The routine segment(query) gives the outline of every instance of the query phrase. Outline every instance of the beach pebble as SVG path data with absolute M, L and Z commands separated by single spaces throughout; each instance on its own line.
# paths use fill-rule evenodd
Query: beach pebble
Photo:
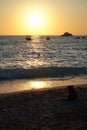
M 42 130 L 51 130 L 49 127 L 45 126 L 40 129 Z
M 7 109 L 3 109 L 3 112 L 7 112 Z

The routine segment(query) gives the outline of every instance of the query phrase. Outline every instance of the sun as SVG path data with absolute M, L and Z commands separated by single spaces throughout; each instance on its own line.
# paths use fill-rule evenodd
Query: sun
M 45 33 L 47 22 L 47 16 L 43 13 L 45 12 L 38 11 L 34 11 L 36 10 L 25 13 L 23 19 L 23 23 L 24 27 L 23 27 L 26 32 L 26 34 L 35 35 L 39 35 L 43 34 L 44 31 Z
M 36 27 L 39 26 L 37 27 L 41 26 L 42 22 L 42 16 L 39 14 L 34 14 L 30 16 L 30 24 L 35 27 Z
M 27 24 L 33 29 L 39 28 L 37 29 L 41 28 L 42 25 L 43 27 L 43 17 L 41 13 L 35 12 L 33 13 L 31 13 L 31 15 L 27 17 Z

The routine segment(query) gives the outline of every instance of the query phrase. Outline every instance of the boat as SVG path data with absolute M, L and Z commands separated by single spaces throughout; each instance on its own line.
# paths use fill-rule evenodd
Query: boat
M 80 39 L 80 36 L 77 36 L 76 39 Z
M 50 37 L 46 37 L 46 40 L 50 40 Z
M 84 39 L 87 37 L 83 36 L 81 37 Z
M 26 36 L 26 40 L 30 40 L 28 41 L 32 40 L 31 37 L 32 36 Z

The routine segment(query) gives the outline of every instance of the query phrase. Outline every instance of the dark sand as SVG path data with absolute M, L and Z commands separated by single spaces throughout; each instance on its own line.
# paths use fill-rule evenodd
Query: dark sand
M 75 89 L 78 95 L 78 99 L 74 101 L 68 101 L 66 100 L 67 96 L 67 91 L 66 87 L 64 88 L 52 88 L 48 90 L 38 91 L 29 91 L 19 92 L 7 94 L 1 94 L 0 97 L 0 130 L 87 130 L 87 85 L 83 86 L 79 86 L 75 87 Z

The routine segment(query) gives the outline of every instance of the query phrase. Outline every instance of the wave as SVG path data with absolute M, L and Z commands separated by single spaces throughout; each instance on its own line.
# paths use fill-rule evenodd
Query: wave
M 71 77 L 76 76 L 87 75 L 87 67 L 42 67 L 44 68 L 40 68 L 24 69 L 4 69 L 0 70 L 0 80 L 4 80 L 8 79 L 6 80 L 13 79 L 25 79 L 40 78 L 58 78 Z

